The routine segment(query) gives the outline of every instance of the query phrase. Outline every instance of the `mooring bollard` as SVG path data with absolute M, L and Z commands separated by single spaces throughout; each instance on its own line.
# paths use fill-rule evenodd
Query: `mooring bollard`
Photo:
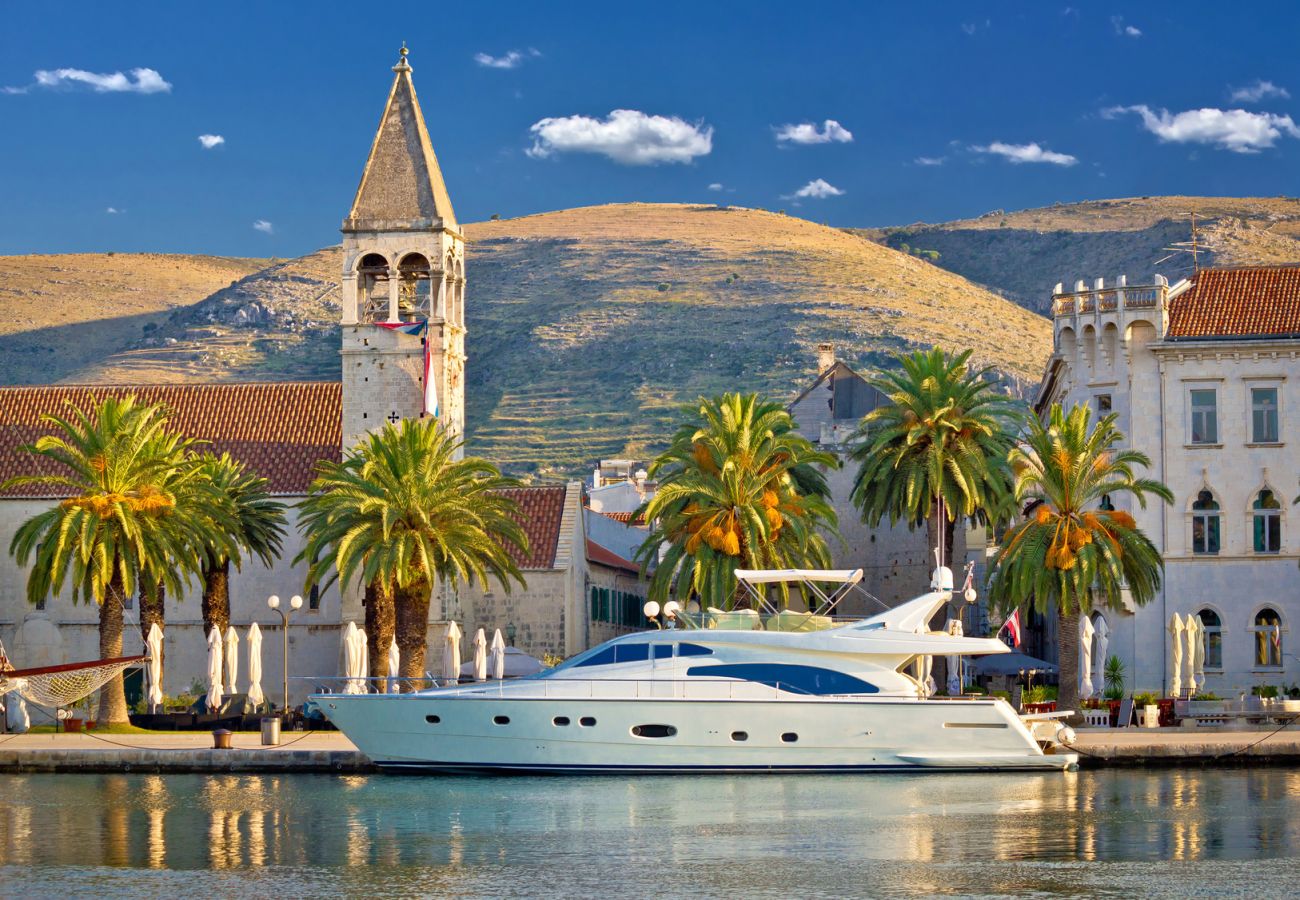
M 277 746 L 280 744 L 281 722 L 280 717 L 265 717 L 261 719 L 261 742 L 263 746 Z
M 223 750 L 227 750 L 232 749 L 231 740 L 233 732 L 227 729 L 217 729 L 212 732 L 214 743 L 214 749 Z

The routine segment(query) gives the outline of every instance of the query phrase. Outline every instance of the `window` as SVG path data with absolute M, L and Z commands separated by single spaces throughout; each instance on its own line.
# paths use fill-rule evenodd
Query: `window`
M 1100 509 L 1106 511 L 1115 511 L 1115 509 L 1110 494 L 1103 494 L 1100 501 Z
M 510 722 L 510 718 L 505 715 L 496 715 L 493 720 L 494 724 L 499 725 L 508 725 Z
M 675 736 L 678 732 L 675 726 L 660 724 L 645 724 L 632 727 L 631 735 L 644 738 L 665 738 Z
M 1197 614 L 1204 632 L 1204 668 L 1222 669 L 1222 631 L 1221 620 L 1217 613 L 1209 609 L 1203 609 Z
M 570 723 L 570 719 L 566 716 L 558 716 L 553 718 L 553 725 L 560 727 L 568 726 Z
M 320 592 L 319 585 L 313 584 L 310 589 L 308 601 L 308 609 L 312 611 L 319 611 L 320 607 Z
M 1194 554 L 1218 554 L 1220 550 L 1220 522 L 1219 505 L 1209 490 L 1202 490 L 1192 505 L 1192 548 Z
M 1112 394 L 1099 394 L 1095 397 L 1097 412 L 1103 416 L 1109 414 L 1112 410 Z
M 592 727 L 596 725 L 596 719 L 590 716 L 587 716 L 580 718 L 579 723 L 581 727 Z
M 1259 492 L 1253 505 L 1253 552 L 1270 554 L 1280 552 L 1281 513 L 1279 502 L 1271 490 L 1265 489 Z
M 731 740 L 734 742 L 743 742 L 748 740 L 748 734 L 744 731 L 735 731 L 731 733 Z
M 713 651 L 710 649 L 701 645 L 690 643 L 679 643 L 677 654 L 679 657 L 712 655 Z
M 426 722 L 430 724 L 439 724 L 441 720 L 439 716 L 435 715 L 427 715 L 425 718 Z
M 873 694 L 878 692 L 878 687 L 856 677 L 837 671 L 796 664 L 739 663 L 704 666 L 693 666 L 687 670 L 687 677 L 733 678 L 768 685 L 784 691 L 814 695 L 850 694 Z
M 783 742 L 790 743 L 794 743 L 798 741 L 798 735 L 792 732 L 782 733 L 781 739 Z
M 1255 634 L 1255 666 L 1260 667 L 1282 667 L 1282 640 L 1280 615 L 1271 608 L 1265 608 L 1255 615 L 1255 624 L 1253 630 Z
M 1250 392 L 1252 416 L 1251 429 L 1251 440 L 1255 443 L 1274 443 L 1279 441 L 1278 412 L 1278 389 L 1274 387 L 1267 388 L 1252 388 Z
M 1218 443 L 1217 424 L 1217 391 L 1211 387 L 1204 389 L 1194 389 L 1190 391 L 1191 415 L 1191 442 L 1195 444 L 1211 444 Z

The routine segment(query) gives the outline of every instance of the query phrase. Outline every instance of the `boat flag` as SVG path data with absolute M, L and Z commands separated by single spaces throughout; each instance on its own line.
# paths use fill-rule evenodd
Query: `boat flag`
M 1003 624 L 999 632 L 1006 631 L 1011 644 L 1014 648 L 1019 648 L 1022 639 L 1019 612 L 1018 607 Z

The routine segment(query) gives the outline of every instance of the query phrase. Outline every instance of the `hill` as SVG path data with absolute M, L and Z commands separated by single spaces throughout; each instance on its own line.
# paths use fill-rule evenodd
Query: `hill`
M 1022 387 L 1037 382 L 1051 345 L 1048 321 L 931 264 L 848 233 L 784 215 L 748 209 L 668 204 L 620 204 L 555 212 L 468 226 L 468 434 L 471 451 L 495 459 L 513 473 L 582 475 L 601 456 L 643 456 L 669 436 L 679 403 L 726 389 L 758 389 L 787 399 L 812 382 L 818 342 L 833 342 L 841 359 L 865 371 L 884 364 L 892 352 L 925 346 L 973 347 L 978 361 L 993 366 Z M 152 332 L 63 375 L 65 381 L 117 382 L 338 378 L 338 248 L 330 248 L 249 274 L 192 305 L 176 309 Z M 0 378 L 16 380 L 5 361 Z
M 1172 242 L 1190 240 L 1192 214 L 1197 213 L 1199 241 L 1207 252 L 1200 257 L 1202 265 L 1240 265 L 1300 262 L 1300 198 L 1222 198 L 1173 196 L 1099 200 L 1012 212 L 995 210 L 975 219 L 877 229 L 851 229 L 853 233 L 892 247 L 937 251 L 936 264 L 1004 295 L 1030 310 L 1046 311 L 1053 285 L 1059 281 L 1070 287 L 1076 279 L 1112 278 L 1126 273 L 1132 283 L 1158 272 L 1174 281 L 1191 273 L 1191 259 L 1183 254 L 1159 264 Z

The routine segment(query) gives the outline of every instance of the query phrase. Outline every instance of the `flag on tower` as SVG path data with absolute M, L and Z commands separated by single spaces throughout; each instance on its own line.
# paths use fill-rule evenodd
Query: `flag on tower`
M 433 363 L 431 343 L 426 332 L 424 340 L 425 349 L 424 360 L 424 392 L 423 411 L 435 419 L 439 417 L 439 412 L 436 381 L 433 369 Z
M 1020 648 L 1022 637 L 1018 607 L 1005 622 L 999 630 L 1000 635 L 1002 631 L 1006 631 L 1011 645 L 1016 648 Z

